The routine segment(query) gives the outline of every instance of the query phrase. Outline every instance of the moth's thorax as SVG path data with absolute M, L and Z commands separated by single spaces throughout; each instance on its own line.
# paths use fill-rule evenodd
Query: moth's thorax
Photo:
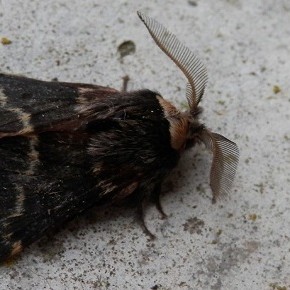
M 193 143 L 195 133 L 193 133 L 195 127 L 199 127 L 201 126 L 197 119 L 192 116 L 189 112 L 181 112 L 173 105 L 168 101 L 164 99 L 158 95 L 157 98 L 161 107 L 163 108 L 164 116 L 168 120 L 169 124 L 169 128 L 171 139 L 171 144 L 172 148 L 180 152 L 187 148 L 189 143 Z

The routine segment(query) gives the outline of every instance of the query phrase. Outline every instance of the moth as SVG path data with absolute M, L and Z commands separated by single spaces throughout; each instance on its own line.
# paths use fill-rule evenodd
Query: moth
M 199 104 L 204 94 L 207 78 L 206 68 L 195 54 L 185 46 L 170 32 L 154 19 L 138 11 L 138 15 L 145 25 L 157 45 L 179 68 L 188 80 L 186 94 L 189 109 L 183 113 L 158 93 L 147 89 L 129 92 L 121 91 L 107 87 L 89 84 L 57 82 L 47 82 L 19 76 L 0 74 L 0 260 L 2 261 L 22 251 L 22 249 L 40 238 L 43 234 L 57 225 L 71 219 L 91 207 L 122 203 L 132 202 L 143 216 L 145 200 L 150 200 L 154 202 L 161 213 L 160 193 L 163 180 L 177 164 L 182 153 L 197 144 L 202 143 L 211 151 L 213 158 L 210 174 L 210 183 L 214 200 L 229 193 L 237 167 L 239 152 L 236 144 L 219 134 L 212 132 L 198 120 L 201 112 Z

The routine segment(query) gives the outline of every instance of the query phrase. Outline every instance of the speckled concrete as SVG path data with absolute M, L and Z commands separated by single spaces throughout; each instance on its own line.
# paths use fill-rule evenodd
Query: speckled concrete
M 21 74 L 46 80 L 57 78 L 64 81 L 90 82 L 120 88 L 123 75 L 128 74 L 136 85 L 157 90 L 180 106 L 185 104 L 184 90 L 185 84 L 183 77 L 170 61 L 159 51 L 136 15 L 136 10 L 141 8 L 149 15 L 159 20 L 191 48 L 197 51 L 206 64 L 209 75 L 209 85 L 202 104 L 205 109 L 203 119 L 209 127 L 236 141 L 241 149 L 240 166 L 231 196 L 215 205 L 211 204 L 211 194 L 208 183 L 209 156 L 205 150 L 198 148 L 188 152 L 171 178 L 168 191 L 161 200 L 169 217 L 163 221 L 154 208 L 149 207 L 146 218 L 149 227 L 158 237 L 154 242 L 147 239 L 135 218 L 134 211 L 111 209 L 99 212 L 93 211 L 71 223 L 55 236 L 45 238 L 27 249 L 16 261 L 0 268 L 0 289 L 229 289 L 290 290 L 290 39 L 290 2 L 286 0 L 231 0 L 137 1 L 71 0 L 31 1 L 1 0 L 0 5 L 0 37 L 6 37 L 13 42 L 8 45 L 0 44 L 0 72 Z M 132 54 L 121 58 L 118 48 L 125 41 L 132 41 L 137 48 L 131 45 Z

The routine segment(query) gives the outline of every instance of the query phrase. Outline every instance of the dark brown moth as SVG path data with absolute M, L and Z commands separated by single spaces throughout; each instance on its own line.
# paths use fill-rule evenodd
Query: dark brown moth
M 203 143 L 213 153 L 210 180 L 214 200 L 228 193 L 233 181 L 238 161 L 238 149 L 235 143 L 216 133 L 212 132 L 199 122 L 200 109 L 198 105 L 204 93 L 207 80 L 206 69 L 200 60 L 171 33 L 156 21 L 138 12 L 139 17 L 144 23 L 156 43 L 182 71 L 188 80 L 186 96 L 189 107 L 186 112 L 182 112 L 156 92 L 145 90 L 122 92 L 111 88 L 87 84 L 55 82 L 48 82 L 12 75 L 0 74 L 0 260 L 2 261 L 18 253 L 25 247 L 40 238 L 46 231 L 96 205 L 105 205 L 133 201 L 142 213 L 145 199 L 153 198 L 158 209 L 162 212 L 159 199 L 162 181 L 176 165 L 182 152 L 198 143 Z

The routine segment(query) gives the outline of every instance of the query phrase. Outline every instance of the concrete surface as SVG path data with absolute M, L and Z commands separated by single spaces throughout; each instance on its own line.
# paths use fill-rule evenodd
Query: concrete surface
M 202 105 L 205 109 L 203 119 L 210 128 L 234 140 L 239 144 L 241 155 L 237 177 L 230 197 L 215 205 L 211 204 L 211 194 L 208 183 L 209 155 L 203 148 L 197 148 L 187 153 L 170 179 L 169 190 L 162 199 L 165 210 L 170 217 L 162 221 L 155 209 L 150 206 L 146 216 L 148 227 L 158 236 L 154 242 L 148 240 L 135 218 L 134 211 L 110 209 L 102 212 L 92 211 L 68 225 L 53 237 L 47 237 L 29 247 L 16 261 L 0 268 L 0 289 L 232 289 L 248 289 L 283 290 L 290 289 L 290 82 L 290 1 L 261 0 L 251 1 L 233 0 L 135 1 L 129 0 L 115 1 L 71 0 L 31 1 L 1 0 L 0 5 L 0 37 L 6 37 L 13 42 L 8 45 L 0 45 L 0 72 L 21 74 L 46 80 L 57 78 L 64 81 L 90 82 L 120 88 L 122 77 L 127 73 L 137 86 L 156 89 L 179 106 L 185 106 L 184 79 L 172 63 L 157 49 L 143 25 L 136 16 L 136 10 L 141 9 L 152 17 L 158 19 L 192 49 L 197 51 L 206 64 L 209 75 L 209 83 Z M 117 47 L 125 41 L 132 41 L 136 47 L 135 53 L 121 58 Z

